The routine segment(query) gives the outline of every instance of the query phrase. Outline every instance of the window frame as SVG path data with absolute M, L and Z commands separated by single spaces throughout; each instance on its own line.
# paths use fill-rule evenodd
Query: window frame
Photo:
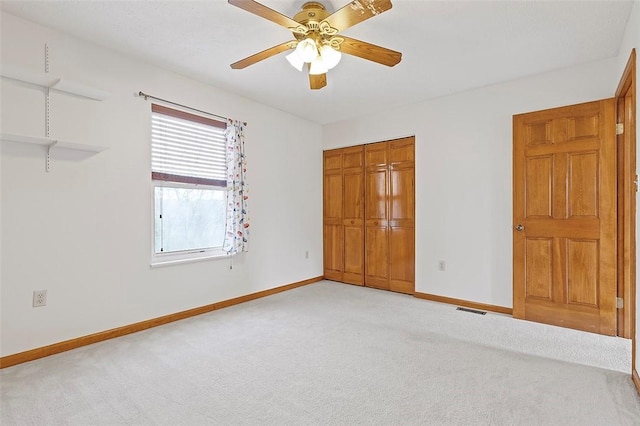
M 156 253 L 155 229 L 156 223 L 155 192 L 157 187 L 189 188 L 196 189 L 210 189 L 223 191 L 226 205 L 226 180 L 213 179 L 189 176 L 184 176 L 154 171 L 151 165 L 151 178 L 150 182 L 151 204 L 151 267 L 165 266 L 175 264 L 221 258 L 230 256 L 222 249 L 222 244 L 218 247 L 191 249 L 177 251 Z M 226 129 L 226 123 L 198 115 L 152 103 L 151 113 L 158 113 L 219 128 Z M 153 140 L 152 131 L 150 127 L 150 140 Z

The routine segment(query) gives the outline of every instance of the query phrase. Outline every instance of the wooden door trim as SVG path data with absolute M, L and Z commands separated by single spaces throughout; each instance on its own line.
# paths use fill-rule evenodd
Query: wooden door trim
M 634 47 L 631 52 L 628 61 L 624 70 L 620 81 L 615 94 L 616 98 L 627 91 L 632 85 L 635 89 L 635 84 L 636 62 L 636 51 Z
M 618 336 L 626 338 L 632 338 L 635 321 L 631 312 L 634 308 L 635 297 L 631 294 L 635 292 L 635 182 L 636 157 L 635 126 L 635 81 L 636 70 L 634 49 L 632 51 L 616 91 L 617 117 L 617 123 L 623 123 L 626 128 L 623 134 L 617 136 L 617 141 L 619 153 L 618 172 L 619 209 L 618 218 L 620 231 L 618 233 L 618 297 L 623 298 L 624 304 L 618 315 Z M 626 111 L 629 105 L 631 111 Z
M 618 234 L 619 259 L 618 264 L 621 269 L 618 274 L 618 297 L 623 297 L 624 305 L 621 311 L 618 336 L 632 339 L 632 370 L 637 376 L 635 363 L 636 355 L 636 332 L 635 328 L 636 282 L 636 192 L 637 188 L 636 179 L 636 57 L 636 52 L 633 48 L 615 93 L 617 109 L 617 123 L 624 123 L 624 133 L 616 137 L 618 145 L 622 144 L 620 160 L 618 166 L 619 183 L 623 186 L 619 190 L 618 195 L 621 199 L 619 206 L 624 210 L 619 213 L 619 228 L 623 228 Z M 638 382 L 636 382 L 639 392 Z

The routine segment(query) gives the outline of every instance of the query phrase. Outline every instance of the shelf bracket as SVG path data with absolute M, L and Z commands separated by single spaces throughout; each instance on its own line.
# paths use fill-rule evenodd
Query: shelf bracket
M 45 137 L 50 138 L 50 88 L 46 86 L 45 91 Z M 56 143 L 55 141 L 47 146 L 46 165 L 46 173 L 50 172 L 51 164 L 50 153 L 51 149 Z M 44 70 L 47 75 L 49 72 L 49 48 L 47 44 L 45 44 Z
M 46 172 L 50 172 L 51 164 L 51 150 L 57 143 L 57 141 L 55 141 L 48 145 L 47 145 L 46 164 Z

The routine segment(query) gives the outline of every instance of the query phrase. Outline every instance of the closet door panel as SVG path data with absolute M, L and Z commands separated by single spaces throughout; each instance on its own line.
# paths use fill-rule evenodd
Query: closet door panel
M 389 289 L 389 255 L 388 251 L 389 247 L 388 230 L 386 226 L 367 226 L 365 240 L 366 240 L 365 261 L 365 285 L 383 289 Z
M 390 251 L 389 268 L 390 290 L 403 293 L 413 294 L 415 290 L 415 274 L 414 261 L 415 255 L 414 232 L 413 227 L 390 227 Z
M 365 145 L 365 166 L 368 168 L 377 166 L 382 167 L 386 167 L 389 163 L 389 147 L 388 142 L 379 142 Z
M 343 248 L 344 244 L 343 239 L 343 229 L 342 225 L 338 225 L 324 224 L 324 275 L 326 279 L 338 281 L 342 281 L 343 277 Z
M 390 147 L 390 159 L 389 163 L 393 165 L 401 163 L 408 163 L 413 164 L 415 160 L 414 137 L 405 138 L 389 141 Z
M 344 246 L 344 268 L 343 281 L 350 284 L 363 285 L 364 281 L 364 158 L 364 150 L 363 146 L 344 148 L 343 153 L 343 212 Z
M 361 144 L 360 146 L 350 147 L 341 149 L 343 156 L 343 170 L 351 170 L 356 169 L 362 171 L 364 164 L 364 148 Z
M 341 174 L 330 174 L 324 176 L 324 220 L 342 220 L 342 178 Z
M 324 151 L 323 172 L 323 246 L 324 274 L 325 278 L 338 281 L 342 281 L 343 275 L 343 248 L 344 244 L 343 225 L 343 208 L 342 153 L 340 150 Z
M 378 288 L 389 289 L 389 243 L 388 220 L 389 192 L 389 176 L 388 172 L 389 146 L 387 142 L 365 145 L 365 229 L 365 285 Z
M 364 212 L 364 176 L 362 170 L 355 172 L 345 172 L 343 177 L 344 187 L 343 192 L 344 196 L 343 205 L 343 217 L 345 221 L 358 221 L 362 223 Z
M 409 168 L 405 166 L 402 168 L 392 167 L 390 173 L 391 181 L 390 190 L 391 188 L 389 221 L 407 221 L 413 224 L 415 211 L 414 200 L 414 172 L 413 168 Z
M 390 230 L 390 290 L 399 292 L 413 294 L 415 290 L 415 174 L 415 158 L 414 137 L 390 141 L 390 190 L 389 224 Z
M 352 226 L 344 225 L 344 266 L 343 281 L 351 284 L 364 285 L 364 230 L 362 226 Z
M 366 176 L 365 209 L 365 217 L 367 221 L 372 220 L 379 220 L 386 221 L 387 217 L 387 204 L 388 200 L 387 181 L 388 174 L 386 169 L 375 169 L 371 171 L 367 169 Z

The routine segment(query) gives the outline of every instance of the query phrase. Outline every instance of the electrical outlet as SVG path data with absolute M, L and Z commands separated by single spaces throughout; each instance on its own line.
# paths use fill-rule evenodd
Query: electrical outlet
M 446 262 L 444 260 L 440 260 L 438 263 L 438 270 L 441 271 L 445 271 L 446 269 Z
M 47 290 L 39 290 L 33 292 L 33 307 L 39 307 L 46 306 L 47 302 Z

